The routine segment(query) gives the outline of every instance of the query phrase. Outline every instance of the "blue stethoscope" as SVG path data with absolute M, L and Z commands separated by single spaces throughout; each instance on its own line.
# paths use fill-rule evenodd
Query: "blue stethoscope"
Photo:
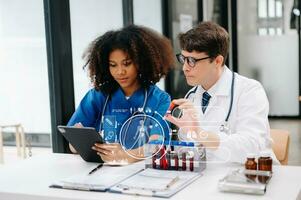
M 102 136 L 104 135 L 103 131 L 104 117 L 104 116 L 108 102 L 111 95 L 108 95 L 106 98 L 103 108 L 101 112 L 101 119 L 99 127 L 99 131 L 102 135 Z M 144 101 L 142 107 L 139 107 L 138 110 L 133 113 L 132 112 L 132 116 L 136 115 L 140 113 L 141 113 L 145 114 L 144 113 L 145 108 L 148 97 L 148 92 L 146 88 L 144 91 Z
M 231 90 L 231 94 L 230 103 L 227 115 L 224 121 L 221 125 L 219 129 L 221 132 L 228 133 L 230 130 L 229 124 L 228 123 L 229 117 L 231 113 L 233 104 L 234 93 L 234 89 L 235 75 L 234 71 L 232 71 L 232 75 Z M 187 99 L 191 94 L 195 94 L 197 90 L 198 86 L 195 87 L 195 88 L 186 94 L 184 98 Z

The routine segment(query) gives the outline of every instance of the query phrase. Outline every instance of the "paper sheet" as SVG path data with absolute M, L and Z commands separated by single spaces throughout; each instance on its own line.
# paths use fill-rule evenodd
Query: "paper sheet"
M 76 189 L 94 189 L 99 190 L 103 189 L 104 190 L 109 188 L 130 176 L 131 175 L 136 173 L 142 170 L 142 168 L 141 167 L 133 166 L 129 165 L 129 166 L 118 167 L 106 166 L 102 167 L 92 174 L 88 176 L 88 172 L 86 172 L 69 177 L 61 180 L 55 183 L 55 185 L 60 186 L 71 189 L 73 188 Z
M 130 194 L 132 193 L 138 195 L 144 195 L 144 193 L 148 191 L 147 195 L 167 197 L 172 195 L 183 188 L 201 175 L 198 173 L 191 172 L 159 170 L 148 168 L 140 172 L 116 185 L 111 190 L 113 191 Z M 175 180 L 176 176 L 177 177 L 176 181 L 169 187 L 165 187 L 173 180 Z

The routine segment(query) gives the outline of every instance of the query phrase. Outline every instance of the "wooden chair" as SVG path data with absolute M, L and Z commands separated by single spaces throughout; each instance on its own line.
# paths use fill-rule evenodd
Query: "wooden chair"
M 271 129 L 270 133 L 273 140 L 272 148 L 277 158 L 280 162 L 283 165 L 287 165 L 288 163 L 289 145 L 290 141 L 290 135 L 288 131 L 286 130 L 275 129 Z
M 0 125 L 0 163 L 4 163 L 3 145 L 3 130 L 7 128 L 14 128 L 15 130 L 16 145 L 17 149 L 17 154 L 19 157 L 26 158 L 26 153 L 25 149 L 26 145 L 25 140 L 25 135 L 23 126 L 20 124 L 13 124 L 11 125 Z

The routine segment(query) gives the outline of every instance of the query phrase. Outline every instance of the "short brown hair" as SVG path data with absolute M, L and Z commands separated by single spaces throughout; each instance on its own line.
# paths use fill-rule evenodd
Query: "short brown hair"
M 229 40 L 229 35 L 225 29 L 217 24 L 212 22 L 203 22 L 199 24 L 199 25 L 185 33 L 179 34 L 179 38 L 180 44 L 181 49 L 185 50 L 189 52 L 195 51 L 199 52 L 203 52 L 212 58 L 211 61 L 219 55 L 222 55 L 224 58 L 223 66 L 224 65 L 228 55 L 230 39 Z
M 117 49 L 125 51 L 128 55 L 130 59 L 132 59 L 136 66 L 139 74 L 138 79 L 142 87 L 146 88 L 150 85 L 157 83 L 161 77 L 166 75 L 169 70 L 174 66 L 174 61 L 175 61 L 172 48 L 171 43 L 167 38 L 151 29 L 142 26 L 130 25 L 129 26 L 116 30 L 109 31 L 95 39 L 90 45 L 83 57 L 87 60 L 86 66 L 88 67 L 91 80 L 96 90 L 99 90 L 108 94 L 111 94 L 119 88 L 119 86 L 112 76 L 109 70 L 109 56 L 111 52 Z

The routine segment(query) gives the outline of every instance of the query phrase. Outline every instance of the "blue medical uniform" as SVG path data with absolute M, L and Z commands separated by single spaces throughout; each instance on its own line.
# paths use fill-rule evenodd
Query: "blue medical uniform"
M 133 115 L 133 113 L 143 106 L 145 93 L 145 89 L 141 88 L 136 91 L 127 99 L 123 92 L 121 88 L 118 88 L 111 96 L 107 103 L 104 114 L 104 121 L 102 124 L 102 129 L 106 132 L 114 132 L 117 138 L 113 139 L 117 143 L 119 140 L 120 130 L 125 121 Z M 101 114 L 106 100 L 106 96 L 103 92 L 90 89 L 81 101 L 80 104 L 73 115 L 69 121 L 67 125 L 72 126 L 80 122 L 83 126 L 88 127 L 93 127 L 99 132 L 100 123 L 102 118 Z M 147 91 L 148 95 L 144 111 L 150 115 L 155 117 L 154 112 L 158 112 L 162 116 L 164 116 L 170 104 L 170 96 L 165 92 L 161 90 L 155 85 L 150 85 Z M 167 139 L 169 130 L 164 127 L 165 139 Z M 159 122 L 164 124 L 161 119 L 157 119 Z

